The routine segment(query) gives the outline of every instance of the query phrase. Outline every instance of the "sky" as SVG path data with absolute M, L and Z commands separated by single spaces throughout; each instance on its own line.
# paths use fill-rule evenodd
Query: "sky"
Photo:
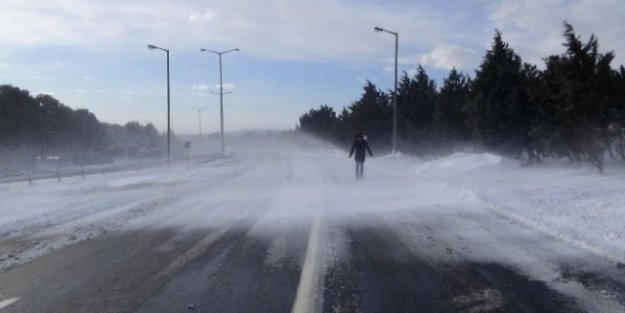
M 360 98 L 367 79 L 385 91 L 393 87 L 394 38 L 391 34 L 374 32 L 373 27 L 377 26 L 399 33 L 399 72 L 413 75 L 419 63 L 440 84 L 453 66 L 473 76 L 490 45 L 496 28 L 524 61 L 542 66 L 544 57 L 563 52 L 563 21 L 571 23 L 585 42 L 592 33 L 598 37 L 601 52 L 614 51 L 616 55 L 613 68 L 625 63 L 625 0 L 454 0 L 438 1 L 410 0 L 230 0 L 226 1 L 162 0 L 2 0 L 0 17 L 0 84 L 8 84 L 29 90 L 32 94 L 49 93 L 71 108 L 86 108 L 104 122 L 123 124 L 129 121 L 150 122 L 163 131 L 166 127 L 167 116 L 166 77 L 166 55 L 163 51 L 146 49 L 149 43 L 170 50 L 170 73 L 172 128 L 175 133 L 195 134 L 199 132 L 197 108 L 201 108 L 202 132 L 219 131 L 219 57 L 215 54 L 199 51 L 203 48 L 216 51 L 241 49 L 222 55 L 224 98 L 224 120 L 226 131 L 253 129 L 293 129 L 300 115 L 323 104 L 333 107 L 337 112 Z

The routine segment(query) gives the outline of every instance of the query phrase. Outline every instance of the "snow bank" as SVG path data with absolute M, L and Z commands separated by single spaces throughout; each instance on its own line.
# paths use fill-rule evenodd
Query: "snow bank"
M 455 153 L 449 156 L 427 162 L 418 167 L 416 171 L 418 174 L 433 173 L 444 171 L 459 172 L 463 172 L 483 170 L 492 170 L 501 169 L 506 167 L 510 168 L 519 167 L 513 161 L 494 154 L 486 153 L 479 154 L 467 153 Z
M 622 186 L 625 179 L 625 169 L 612 166 L 604 176 L 588 165 L 575 166 L 571 164 L 564 166 L 561 161 L 526 167 L 521 167 L 518 161 L 491 154 L 457 153 L 446 157 L 424 163 L 416 168 L 416 177 L 430 181 L 441 181 L 457 187 L 459 193 L 472 194 L 476 205 L 480 205 L 500 215 L 589 251 L 619 262 L 625 262 L 625 197 Z

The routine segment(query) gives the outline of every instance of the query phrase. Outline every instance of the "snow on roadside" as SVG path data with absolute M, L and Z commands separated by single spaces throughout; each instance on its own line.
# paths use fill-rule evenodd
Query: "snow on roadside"
M 491 154 L 459 153 L 428 161 L 400 154 L 367 158 L 364 180 L 354 184 L 353 163 L 347 156 L 347 152 L 315 141 L 295 140 L 285 142 L 280 137 L 274 141 L 255 139 L 256 145 L 233 145 L 234 156 L 214 163 L 190 167 L 178 166 L 167 169 L 150 169 L 70 179 L 41 181 L 31 185 L 20 183 L 1 185 L 0 194 L 0 239 L 11 239 L 29 233 L 39 233 L 44 229 L 57 231 L 65 236 L 55 242 L 57 248 L 126 223 L 152 206 L 159 206 L 162 196 L 183 194 L 192 186 L 206 188 L 255 169 L 250 176 L 234 185 L 224 185 L 221 193 L 207 201 L 227 200 L 240 193 L 242 182 L 249 184 L 248 195 L 269 190 L 274 203 L 266 217 L 268 225 L 283 220 L 293 223 L 309 220 L 318 207 L 330 207 L 336 216 L 357 217 L 369 212 L 405 211 L 430 207 L 457 208 L 462 204 L 484 207 L 500 215 L 616 261 L 625 263 L 625 194 L 621 192 L 625 167 L 608 167 L 603 175 L 590 166 L 575 167 L 561 162 L 522 168 L 518 161 Z M 192 212 L 202 212 L 203 192 L 185 202 L 181 200 L 168 211 L 175 212 L 185 207 Z M 205 223 L 179 217 L 170 219 L 170 224 L 195 225 Z M 43 251 L 53 244 L 39 239 L 37 243 L 25 242 Z M 267 182 L 254 180 L 273 176 L 280 185 L 268 189 Z M 258 154 L 265 155 L 266 167 L 258 165 Z M 94 229 L 78 227 L 82 225 L 97 225 Z M 0 258 L 6 253 L 0 245 Z M 254 158 L 242 157 L 249 152 Z
M 622 191 L 622 186 L 625 179 L 625 169 L 618 167 L 609 168 L 604 175 L 589 166 L 562 166 L 561 162 L 525 167 L 521 167 L 518 161 L 491 154 L 457 153 L 446 157 L 424 163 L 414 168 L 415 173 L 424 179 L 442 181 L 452 184 L 471 197 L 479 204 L 496 213 L 551 236 L 559 238 L 574 245 L 617 262 L 625 263 L 625 195 Z
M 0 185 L 0 236 L 2 242 L 0 246 L 0 271 L 31 261 L 65 247 L 91 239 L 128 225 L 158 210 L 171 199 L 186 191 L 202 172 L 195 169 L 217 173 L 225 166 L 228 175 L 233 171 L 224 165 L 216 168 L 199 165 L 188 169 L 184 166 L 174 166 L 166 169 L 156 168 L 89 176 L 85 179 L 79 177 L 63 179 L 62 181 L 50 180 L 37 181 L 33 185 L 24 182 L 4 184 Z

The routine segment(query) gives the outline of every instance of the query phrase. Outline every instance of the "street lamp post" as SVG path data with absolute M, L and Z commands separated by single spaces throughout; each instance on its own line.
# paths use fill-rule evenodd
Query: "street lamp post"
M 394 80 L 394 88 L 393 103 L 392 140 L 392 152 L 394 155 L 397 151 L 397 88 L 398 74 L 397 76 L 398 68 L 398 33 L 391 31 L 378 27 L 374 27 L 374 31 L 379 32 L 385 32 L 395 36 L 395 57 Z
M 198 114 L 198 123 L 199 133 L 200 137 L 202 135 L 201 118 L 201 111 L 207 109 L 206 107 L 193 107 L 191 108 L 197 110 Z
M 223 106 L 223 87 L 222 64 L 222 55 L 229 52 L 235 51 L 239 51 L 239 48 L 231 49 L 226 51 L 218 52 L 203 48 L 199 51 L 204 52 L 210 52 L 218 55 L 219 57 L 220 82 L 220 93 L 219 91 L 220 99 L 220 125 L 221 143 L 221 147 L 222 155 L 225 155 L 224 129 Z
M 169 56 L 169 50 L 150 44 L 148 44 L 147 47 L 152 50 L 157 49 L 166 52 L 167 62 L 167 164 L 169 164 L 171 155 L 171 130 L 170 123 L 171 119 L 170 112 L 170 91 Z
M 176 118 L 180 117 L 179 116 L 175 114 L 171 115 L 171 130 L 172 134 L 174 134 L 176 130 L 175 129 L 176 122 Z

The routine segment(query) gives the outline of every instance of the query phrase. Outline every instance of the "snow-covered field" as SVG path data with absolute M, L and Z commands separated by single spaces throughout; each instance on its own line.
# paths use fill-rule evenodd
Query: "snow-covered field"
M 335 215 L 356 219 L 363 214 L 372 213 L 392 218 L 410 212 L 452 215 L 486 211 L 523 225 L 525 229 L 542 233 L 614 261 L 625 262 L 625 194 L 621 191 L 625 175 L 625 170 L 618 166 L 608 167 L 604 175 L 589 166 L 574 167 L 568 164 L 560 163 L 523 167 L 516 161 L 490 154 L 458 153 L 428 162 L 404 155 L 380 156 L 366 160 L 365 180 L 356 181 L 353 176 L 353 161 L 348 159 L 346 152 L 313 140 L 277 137 L 266 139 L 252 138 L 252 144 L 244 138 L 231 144 L 233 157 L 201 164 L 178 164 L 173 166 L 65 179 L 39 181 L 32 185 L 23 182 L 0 185 L 0 241 L 11 243 L 0 247 L 0 269 L 23 263 L 69 245 L 109 232 L 138 225 L 153 227 L 204 227 L 228 219 L 228 209 L 223 204 L 231 199 L 251 196 L 250 192 L 262 193 L 271 203 L 271 210 L 264 215 L 261 225 L 292 223 L 295 228 L 299 221 L 308 221 L 323 208 Z M 221 208 L 207 216 L 199 207 Z M 270 177 L 273 172 L 278 173 L 272 181 L 258 181 L 257 177 Z M 210 197 L 201 190 L 211 190 Z M 471 230 L 459 228 L 458 232 Z

